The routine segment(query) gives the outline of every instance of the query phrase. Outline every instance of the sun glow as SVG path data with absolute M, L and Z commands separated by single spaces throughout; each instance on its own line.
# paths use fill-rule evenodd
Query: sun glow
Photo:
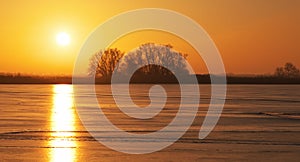
M 70 37 L 67 33 L 63 32 L 59 33 L 58 33 L 56 37 L 56 42 L 57 40 L 58 45 L 65 46 L 69 45 L 70 43 Z

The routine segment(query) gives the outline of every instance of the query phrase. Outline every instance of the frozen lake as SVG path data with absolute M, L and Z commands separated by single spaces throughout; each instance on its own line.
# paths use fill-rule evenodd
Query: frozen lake
M 187 161 L 271 161 L 300 161 L 300 85 L 228 85 L 228 89 L 226 101 L 221 118 L 213 131 L 208 137 L 202 140 L 198 139 L 198 134 L 204 117 L 205 117 L 210 99 L 210 85 L 200 85 L 201 97 L 197 115 L 190 129 L 174 144 L 160 151 L 142 155 L 131 155 L 114 151 L 97 142 L 84 128 L 77 114 L 74 104 L 73 89 L 72 85 L 0 85 L 0 161 L 67 161 Z M 119 128 L 132 133 L 143 134 L 162 129 L 175 117 L 180 103 L 180 92 L 177 85 L 163 85 L 168 95 L 165 107 L 158 115 L 151 119 L 141 120 L 131 118 L 123 114 L 116 106 L 110 91 L 110 85 L 96 85 L 97 96 L 99 103 L 109 120 Z M 135 103 L 141 107 L 149 105 L 148 92 L 150 85 L 130 85 L 131 98 Z M 106 140 L 110 140 L 111 135 L 108 131 Z M 160 97 L 160 94 L 155 94 L 155 97 Z M 193 100 L 193 94 L 189 95 Z

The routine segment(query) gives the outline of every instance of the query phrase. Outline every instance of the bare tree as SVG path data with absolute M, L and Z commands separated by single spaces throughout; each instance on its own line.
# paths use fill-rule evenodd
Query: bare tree
M 88 71 L 89 75 L 92 76 L 100 76 L 106 78 L 111 78 L 112 74 L 114 70 L 119 68 L 118 65 L 119 60 L 124 56 L 124 52 L 122 52 L 116 48 L 112 49 L 108 49 L 103 51 L 102 50 L 94 54 L 90 60 L 90 65 Z
M 300 72 L 299 68 L 298 70 L 296 66 L 291 63 L 286 63 L 284 67 L 280 67 L 276 68 L 275 73 L 274 75 L 278 77 L 291 78 L 300 77 Z
M 175 51 L 171 45 L 160 45 L 152 43 L 148 43 L 140 46 L 140 47 L 124 56 L 124 59 L 121 70 L 124 73 L 126 73 L 126 69 L 131 68 L 135 69 L 137 67 L 141 65 L 146 65 L 141 68 L 140 67 L 136 74 L 153 75 L 168 76 L 173 75 L 172 72 L 183 75 L 185 75 L 189 74 L 185 60 L 187 58 L 187 54 L 183 54 Z M 170 69 L 165 68 L 159 65 L 164 65 Z

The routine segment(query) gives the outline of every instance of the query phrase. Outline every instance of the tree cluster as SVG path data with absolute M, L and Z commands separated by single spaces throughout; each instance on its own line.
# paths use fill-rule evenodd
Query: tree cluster
M 188 75 L 189 73 L 187 66 L 185 62 L 187 55 L 175 51 L 171 45 L 160 45 L 152 43 L 148 43 L 140 46 L 136 49 L 126 54 L 117 49 L 109 49 L 95 53 L 90 60 L 90 64 L 88 72 L 92 76 L 98 76 L 102 78 L 111 79 L 113 72 L 116 72 L 123 75 L 126 75 L 130 69 L 137 69 L 134 74 L 135 78 L 154 77 L 161 77 L 170 78 L 174 79 L 174 75 Z
M 300 77 L 300 71 L 296 66 L 291 63 L 286 63 L 285 66 L 276 68 L 274 75 L 277 77 L 286 78 L 295 78 Z

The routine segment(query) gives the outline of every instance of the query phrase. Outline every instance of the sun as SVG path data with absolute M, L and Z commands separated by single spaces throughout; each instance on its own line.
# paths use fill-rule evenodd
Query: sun
M 56 42 L 59 44 L 57 45 L 66 46 L 70 44 L 70 37 L 67 33 L 63 32 L 59 32 L 61 33 L 58 33 L 56 37 Z

